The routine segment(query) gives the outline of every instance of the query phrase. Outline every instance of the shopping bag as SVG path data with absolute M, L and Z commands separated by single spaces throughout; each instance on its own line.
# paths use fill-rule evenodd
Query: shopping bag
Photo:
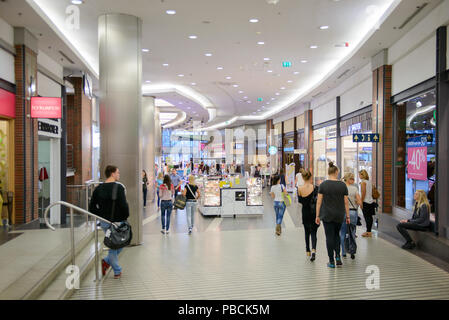
M 346 227 L 347 231 L 346 233 L 344 242 L 345 246 L 345 251 L 350 254 L 356 254 L 357 248 L 356 239 L 355 241 L 356 226 L 355 226 L 352 224 L 347 224 Z

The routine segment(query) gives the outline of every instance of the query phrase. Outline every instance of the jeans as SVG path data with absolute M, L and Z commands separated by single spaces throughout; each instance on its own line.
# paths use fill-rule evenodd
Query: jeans
M 413 241 L 408 232 L 407 229 L 411 230 L 420 231 L 427 231 L 430 229 L 427 227 L 422 227 L 417 225 L 413 223 L 408 222 L 406 223 L 400 223 L 397 225 L 397 229 L 406 240 L 407 242 L 411 242 Z
M 111 266 L 114 272 L 114 275 L 119 275 L 123 269 L 119 266 L 118 261 L 118 256 L 122 250 L 124 248 L 121 248 L 116 250 L 110 249 L 109 250 L 108 256 L 104 258 L 104 261 Z M 110 227 L 110 224 L 102 221 L 100 221 L 100 226 L 106 234 L 107 229 Z
M 157 191 L 157 205 L 159 209 L 160 207 L 160 202 L 159 189 Z
M 170 222 L 170 216 L 172 211 L 173 205 L 172 201 L 170 200 L 162 200 L 161 203 L 161 213 L 162 229 L 167 231 L 169 230 Z
M 143 199 L 144 207 L 146 207 L 146 203 L 147 197 L 148 189 L 143 189 Z
M 186 214 L 188 226 L 189 229 L 192 229 L 194 224 L 194 217 L 197 205 L 197 202 L 188 200 L 186 203 Z
M 341 249 L 342 255 L 345 255 L 346 254 L 345 250 L 345 246 L 344 241 L 346 236 L 347 230 L 347 226 L 346 221 L 344 221 L 341 226 L 340 233 Z M 357 219 L 358 215 L 356 210 L 352 210 L 351 208 L 350 213 L 350 223 L 355 226 L 356 226 L 357 222 Z
M 330 263 L 334 263 L 334 254 L 336 258 L 340 258 L 340 235 L 341 223 L 333 222 L 325 222 L 323 221 L 326 237 L 326 244 L 328 252 L 329 260 Z
M 304 224 L 305 233 L 306 251 L 308 252 L 312 251 L 310 249 L 310 237 L 312 241 L 312 249 L 315 250 L 316 250 L 317 242 L 317 231 L 319 226 L 315 223 L 310 223 L 312 224 Z
M 278 225 L 282 224 L 282 222 L 286 207 L 284 203 L 280 201 L 275 201 L 274 204 L 274 209 L 276 213 L 276 224 Z

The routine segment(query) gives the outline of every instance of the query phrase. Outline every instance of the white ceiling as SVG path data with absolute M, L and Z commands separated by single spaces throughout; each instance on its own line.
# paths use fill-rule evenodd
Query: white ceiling
M 216 119 L 207 125 L 219 124 L 227 120 L 229 125 L 271 118 L 280 112 L 287 112 L 300 104 L 310 101 L 313 95 L 335 86 L 367 63 L 372 55 L 396 41 L 424 15 L 440 2 L 439 0 L 280 0 L 277 5 L 269 4 L 264 0 L 87 0 L 80 6 L 81 16 L 80 30 L 69 31 L 65 26 L 65 11 L 71 0 L 8 0 L 0 5 L 2 18 L 15 26 L 23 25 L 35 33 L 44 33 L 40 38 L 41 49 L 54 58 L 59 53 L 46 45 L 59 46 L 75 62 L 74 66 L 62 60 L 66 67 L 88 69 L 92 75 L 98 75 L 98 45 L 97 28 L 98 16 L 105 13 L 124 13 L 139 16 L 143 21 L 142 47 L 150 49 L 150 53 L 143 53 L 143 79 L 144 93 L 164 99 L 197 120 L 210 120 L 206 106 L 216 107 Z M 407 18 L 423 2 L 431 3 L 403 30 L 392 29 Z M 51 31 L 40 19 L 36 19 L 36 11 L 51 27 Z M 291 68 L 282 68 L 282 61 L 292 62 Z M 347 69 L 351 71 L 337 81 L 337 76 Z M 176 15 L 168 15 L 164 12 L 169 9 L 176 10 Z M 349 42 L 349 47 L 335 47 L 344 42 Z M 319 30 L 321 25 L 329 25 L 329 30 Z M 250 18 L 257 18 L 260 22 L 250 23 Z M 189 39 L 189 35 L 197 35 L 197 39 Z M 317 45 L 318 49 L 311 49 L 310 45 Z M 212 57 L 206 57 L 204 53 L 212 53 Z M 263 41 L 265 45 L 258 45 L 257 41 Z M 16 15 L 20 9 L 22 16 Z

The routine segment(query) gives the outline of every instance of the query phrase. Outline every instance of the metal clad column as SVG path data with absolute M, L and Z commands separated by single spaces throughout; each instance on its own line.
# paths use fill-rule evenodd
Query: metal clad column
M 142 163 L 142 167 L 147 173 L 148 179 L 150 184 L 148 187 L 147 202 L 150 202 L 154 200 L 154 182 L 156 178 L 154 175 L 155 153 L 155 124 L 154 120 L 155 114 L 155 97 L 149 97 L 145 96 L 142 100 L 142 142 L 143 146 Z
M 142 110 L 142 64 L 141 47 L 142 23 L 140 19 L 134 16 L 119 14 L 107 14 L 99 17 L 99 52 L 100 74 L 100 95 L 101 165 L 102 175 L 107 164 L 111 164 L 119 167 L 121 175 L 121 181 L 126 187 L 126 195 L 130 211 L 130 216 L 128 220 L 131 224 L 133 229 L 133 235 L 132 246 L 142 243 L 142 217 L 143 203 L 141 177 L 142 163 L 142 124 L 141 120 Z

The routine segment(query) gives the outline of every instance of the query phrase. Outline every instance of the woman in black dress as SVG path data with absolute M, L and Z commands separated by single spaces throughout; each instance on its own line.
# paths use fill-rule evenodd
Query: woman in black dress
M 304 185 L 300 186 L 298 189 L 298 200 L 302 205 L 302 221 L 304 226 L 305 232 L 306 252 L 307 256 L 311 257 L 310 260 L 314 261 L 316 257 L 317 236 L 317 232 L 319 225 L 315 224 L 316 212 L 316 201 L 318 193 L 318 187 L 314 186 L 312 180 L 312 176 L 311 171 L 307 170 L 302 172 L 302 177 L 304 181 Z M 312 241 L 312 251 L 311 253 L 310 246 L 310 238 Z

